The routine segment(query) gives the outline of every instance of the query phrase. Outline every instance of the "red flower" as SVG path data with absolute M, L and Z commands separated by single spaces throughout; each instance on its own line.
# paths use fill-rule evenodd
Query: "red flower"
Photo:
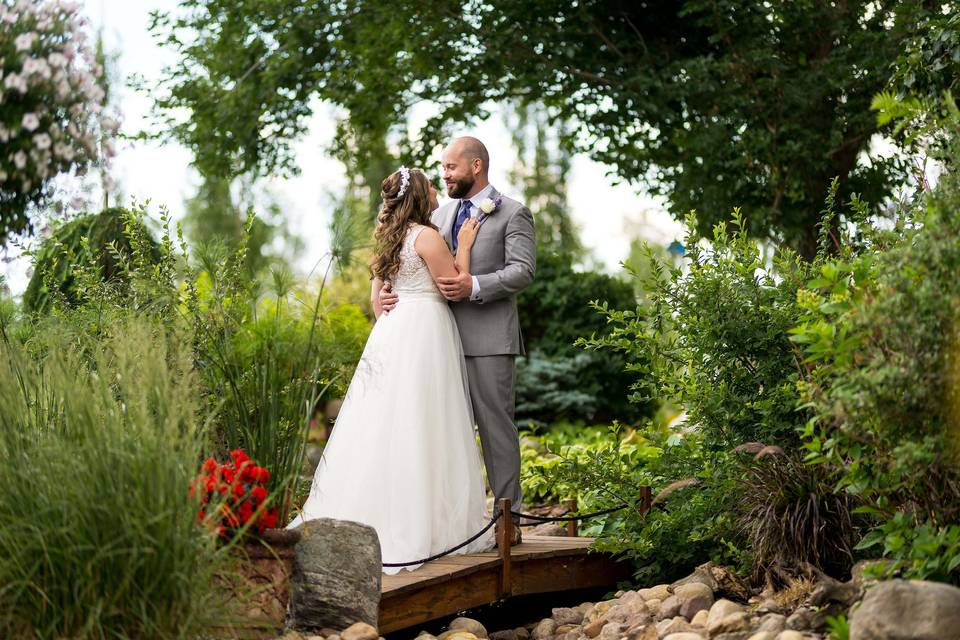
M 206 514 L 205 510 L 201 509 L 198 513 L 198 521 L 202 523 L 205 519 L 206 518 Z
M 270 472 L 266 469 L 262 467 L 258 467 L 258 481 L 262 484 L 266 484 L 269 480 L 270 476 Z
M 238 498 L 242 498 L 245 496 L 246 492 L 244 485 L 238 483 L 234 485 L 232 491 L 233 495 Z
M 235 449 L 230 452 L 230 455 L 236 468 L 241 468 L 244 462 L 246 462 L 250 460 L 249 456 L 241 449 Z
M 260 522 L 261 526 L 261 531 L 266 528 L 275 528 L 277 523 L 277 515 L 275 509 L 271 509 L 262 517 Z
M 232 467 L 228 466 L 224 466 L 222 469 L 222 476 L 225 482 L 230 483 L 234 482 L 235 475 L 235 471 Z
M 251 491 L 251 495 L 256 502 L 257 505 L 262 504 L 264 500 L 267 496 L 267 490 L 260 486 L 255 486 Z
M 202 470 L 208 473 L 212 473 L 217 467 L 217 462 L 210 456 L 203 464 Z

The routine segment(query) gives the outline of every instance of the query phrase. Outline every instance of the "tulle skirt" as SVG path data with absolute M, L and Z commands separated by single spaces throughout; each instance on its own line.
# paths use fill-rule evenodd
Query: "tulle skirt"
M 322 517 L 354 521 L 372 526 L 378 533 L 383 563 L 398 563 L 421 559 L 449 549 L 480 531 L 488 521 L 480 455 L 474 431 L 461 342 L 451 310 L 439 293 L 401 293 L 398 306 L 374 325 L 315 474 L 308 500 L 288 528 Z M 494 543 L 492 530 L 457 553 L 469 553 L 491 549 Z M 401 568 L 384 567 L 384 573 L 396 574 Z

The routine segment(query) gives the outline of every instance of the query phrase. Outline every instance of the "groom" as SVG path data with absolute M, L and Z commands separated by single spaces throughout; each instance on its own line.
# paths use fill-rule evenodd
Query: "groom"
M 432 220 L 455 253 L 457 246 L 457 235 L 465 219 L 474 217 L 480 226 L 471 254 L 470 272 L 438 280 L 441 292 L 450 301 L 463 346 L 474 413 L 479 431 L 488 479 L 496 499 L 509 498 L 514 510 L 519 511 L 521 502 L 520 475 L 520 448 L 517 428 L 513 421 L 515 405 L 515 356 L 525 354 L 518 319 L 516 294 L 531 283 L 534 277 L 536 257 L 533 217 L 527 207 L 498 193 L 488 181 L 489 154 L 482 142 L 472 136 L 453 139 L 442 153 L 442 173 L 451 201 L 433 211 Z M 388 311 L 396 305 L 398 295 L 385 287 L 380 292 L 381 305 Z M 520 528 L 516 526 L 513 544 L 520 542 Z

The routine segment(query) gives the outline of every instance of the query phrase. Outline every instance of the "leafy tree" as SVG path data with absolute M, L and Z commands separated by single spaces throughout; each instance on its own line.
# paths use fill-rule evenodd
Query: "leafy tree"
M 573 122 L 562 141 L 614 167 L 617 178 L 647 183 L 654 192 L 666 194 L 675 215 L 698 208 L 700 231 L 705 234 L 735 206 L 742 206 L 748 228 L 755 235 L 781 236 L 809 257 L 815 252 L 818 214 L 832 177 L 839 177 L 840 198 L 854 192 L 879 203 L 901 174 L 894 160 L 859 161 L 878 125 L 868 112 L 869 101 L 887 82 L 889 65 L 920 15 L 938 10 L 940 3 L 905 0 L 830 2 L 685 0 L 636 3 L 623 0 L 591 0 L 575 3 L 541 0 L 519 3 L 506 0 L 452 5 L 421 0 L 293 1 L 184 0 L 176 16 L 156 15 L 153 28 L 181 57 L 166 73 L 156 111 L 170 134 L 194 150 L 201 165 L 222 172 L 296 170 L 290 142 L 304 131 L 316 97 L 345 107 L 359 157 L 370 157 L 385 132 L 395 134 L 405 158 L 424 159 L 450 134 L 452 124 L 487 116 L 487 103 L 515 99 L 548 105 L 552 120 Z M 406 131 L 408 106 L 423 100 L 438 104 L 438 112 L 417 132 Z
M 230 190 L 234 181 L 216 176 L 205 176 L 194 196 L 187 200 L 183 223 L 184 231 L 191 241 L 198 246 L 220 242 L 230 254 L 237 249 L 246 233 L 246 250 L 244 268 L 247 276 L 252 277 L 272 264 L 284 265 L 303 248 L 303 240 L 288 231 L 280 206 L 277 202 L 268 198 L 259 215 L 254 215 L 255 206 L 252 181 L 239 179 L 240 195 L 238 203 Z M 284 243 L 285 251 L 282 256 L 270 252 L 270 245 L 278 238 Z

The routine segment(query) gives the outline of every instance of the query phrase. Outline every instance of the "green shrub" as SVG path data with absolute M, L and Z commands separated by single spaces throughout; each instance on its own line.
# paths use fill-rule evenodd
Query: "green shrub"
M 150 320 L 116 322 L 105 337 L 80 349 L 52 327 L 34 339 L 48 338 L 46 348 L 38 361 L 10 340 L 0 343 L 0 476 L 0 555 L 0 636 L 23 638 L 192 638 L 223 618 L 214 575 L 226 571 L 224 550 L 196 523 L 197 505 L 186 490 L 196 471 L 202 444 L 196 383 L 189 350 Z
M 92 270 L 101 279 L 120 287 L 128 285 L 129 276 L 123 268 L 124 255 L 128 258 L 132 252 L 130 237 L 135 234 L 126 226 L 134 223 L 142 226 L 136 233 L 139 237 L 149 238 L 141 219 L 131 218 L 130 212 L 117 208 L 109 208 L 100 212 L 81 215 L 56 228 L 52 235 L 40 244 L 33 258 L 33 272 L 23 297 L 24 310 L 30 313 L 48 313 L 52 306 L 52 298 L 68 306 L 78 304 L 81 293 L 77 291 L 76 269 Z M 156 261 L 159 257 L 156 245 L 151 242 L 150 257 Z
M 625 354 L 586 352 L 573 345 L 579 337 L 606 334 L 607 322 L 590 307 L 591 300 L 604 299 L 614 309 L 632 309 L 636 303 L 631 285 L 611 276 L 591 271 L 578 272 L 573 269 L 570 256 L 540 250 L 537 257 L 537 276 L 532 284 L 518 296 L 518 312 L 528 356 L 518 359 L 516 422 L 521 425 L 532 423 L 542 425 L 560 421 L 606 422 L 617 419 L 631 424 L 651 414 L 657 403 L 629 403 L 627 397 L 633 377 L 626 369 Z
M 824 261 L 799 297 L 805 313 L 793 336 L 805 349 L 811 373 L 801 387 L 806 405 L 817 412 L 805 428 L 805 444 L 811 460 L 842 468 L 841 488 L 862 497 L 881 533 L 890 525 L 898 532 L 883 551 L 907 568 L 923 553 L 931 538 L 949 536 L 950 527 L 960 521 L 960 466 L 957 454 L 958 415 L 955 410 L 957 339 L 960 315 L 960 180 L 948 171 L 935 190 L 922 196 L 918 202 L 903 209 L 892 228 L 876 229 L 859 224 L 856 236 L 841 237 L 835 257 Z M 930 570 L 942 580 L 947 564 Z M 950 571 L 952 581 L 960 580 L 955 564 Z M 904 521 L 918 530 L 908 534 Z M 877 532 L 867 539 L 878 542 Z M 917 567 L 916 576 L 928 571 Z

